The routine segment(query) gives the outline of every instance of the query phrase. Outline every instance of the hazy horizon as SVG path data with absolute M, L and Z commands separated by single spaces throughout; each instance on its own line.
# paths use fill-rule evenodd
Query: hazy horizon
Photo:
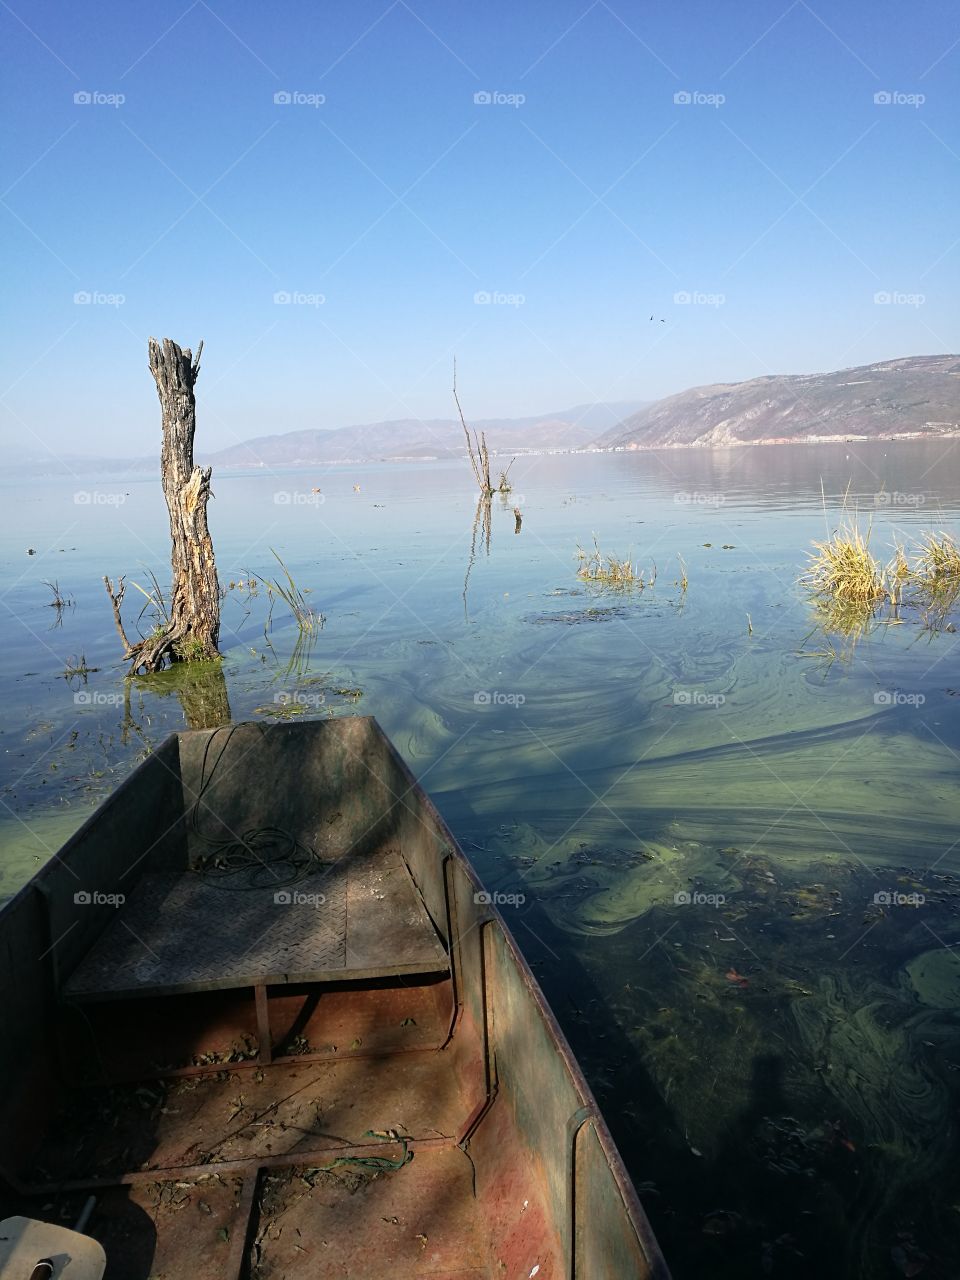
M 85 14 L 58 0 L 36 13 L 5 5 L 0 18 L 10 55 L 1 95 L 10 121 L 3 201 L 8 332 L 0 391 L 4 437 L 26 453 L 140 456 L 155 446 L 160 418 L 146 356 L 148 335 L 205 347 L 199 391 L 203 450 L 215 451 L 253 436 L 413 418 L 449 418 L 454 354 L 463 405 L 470 419 L 534 416 L 559 405 L 657 399 L 700 385 L 778 374 L 825 372 L 897 357 L 956 351 L 957 244 L 950 195 L 957 178 L 956 103 L 960 50 L 953 7 L 939 1 L 918 13 L 887 2 L 824 12 L 802 0 L 776 8 L 751 0 L 722 15 L 699 2 L 651 13 L 605 3 L 470 9 L 400 0 L 323 13 L 297 0 L 265 23 L 259 12 L 198 1 L 166 22 L 108 0 L 94 29 Z
M 300 434 L 304 431 L 331 431 L 354 430 L 399 424 L 405 421 L 440 422 L 457 422 L 453 413 L 425 413 L 414 419 L 398 417 L 376 421 L 337 422 L 328 426 L 309 425 L 275 431 L 254 430 L 242 439 L 235 436 L 226 443 L 209 443 L 202 419 L 202 396 L 198 391 L 197 457 L 204 457 L 219 453 L 236 445 L 274 436 Z M 592 404 L 572 404 L 535 413 L 515 413 L 501 417 L 483 417 L 471 415 L 470 424 L 479 428 L 489 428 L 496 422 L 544 421 L 586 408 L 622 408 L 623 420 L 660 399 L 666 399 L 696 387 L 684 387 L 656 399 L 627 398 L 616 401 L 599 401 Z M 107 453 L 90 448 L 71 454 L 64 450 L 60 457 L 81 460 L 107 460 L 138 462 L 156 453 L 159 434 L 155 422 L 150 422 L 142 435 L 144 445 L 140 452 Z M 49 449 L 21 447 L 5 448 L 5 458 L 15 463 L 43 462 L 49 455 Z M 839 370 L 804 370 L 780 375 L 785 379 L 844 371 Z M 869 364 L 881 364 L 904 357 L 887 355 Z M 862 366 L 845 366 L 850 370 Z M 722 379 L 715 385 L 724 385 Z M 603 434 L 598 427 L 596 435 Z M 925 351 L 917 355 L 930 355 Z M 949 357 L 955 353 L 945 352 Z

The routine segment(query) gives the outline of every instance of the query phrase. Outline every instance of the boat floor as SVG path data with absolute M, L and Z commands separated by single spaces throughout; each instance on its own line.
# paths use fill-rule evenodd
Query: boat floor
M 60 1113 L 31 1162 L 39 1180 L 58 1184 L 119 1177 L 130 1171 L 175 1174 L 178 1169 L 297 1156 L 330 1159 L 341 1149 L 384 1142 L 369 1136 L 370 1131 L 393 1132 L 412 1140 L 453 1140 L 478 1099 L 464 1098 L 447 1052 L 428 1051 L 397 1054 L 381 1058 L 357 1057 L 338 1061 L 286 1064 L 99 1087 L 76 1088 L 65 1095 Z
M 504 1269 L 490 1261 L 489 1231 L 473 1189 L 473 1168 L 467 1154 L 453 1146 L 418 1151 L 415 1158 L 398 1170 L 369 1170 L 345 1165 L 328 1171 L 305 1165 L 247 1175 L 210 1173 L 114 1188 L 101 1192 L 88 1230 L 99 1239 L 109 1257 L 105 1280 L 182 1280 L 186 1274 L 201 1280 L 234 1280 L 239 1273 L 250 1280 L 309 1280 L 319 1277 L 382 1280 L 385 1276 L 430 1277 L 434 1280 L 498 1280 Z M 539 1275 L 558 1280 L 551 1259 L 542 1254 Z M 79 1211 L 82 1196 L 60 1202 L 67 1217 Z M 526 1277 L 535 1263 L 522 1270 Z
M 429 1050 L 368 1059 L 272 1065 L 205 1075 L 70 1090 L 30 1168 L 48 1187 L 10 1210 L 71 1222 L 91 1190 L 98 1200 L 87 1231 L 103 1244 L 109 1261 L 105 1280 L 180 1280 L 186 1273 L 203 1280 L 303 1280 L 317 1276 L 380 1280 L 385 1276 L 488 1280 L 510 1274 L 559 1280 L 558 1256 L 544 1229 L 543 1187 L 539 1173 L 513 1145 L 509 1123 L 493 1121 L 504 1171 L 494 1206 L 479 1193 L 473 1160 L 456 1142 L 483 1092 L 480 1078 L 463 1087 L 448 1050 Z
M 145 873 L 65 987 L 66 999 L 88 1001 L 152 994 L 172 994 L 289 982 L 337 981 L 447 971 L 448 957 L 398 850 L 388 844 L 362 856 L 335 861 L 296 883 L 277 890 L 273 884 L 232 888 L 227 877 L 193 871 Z

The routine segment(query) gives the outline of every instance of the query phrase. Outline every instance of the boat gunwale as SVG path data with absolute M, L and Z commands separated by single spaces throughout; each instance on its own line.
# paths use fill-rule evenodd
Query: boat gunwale
M 499 909 L 492 901 L 483 904 L 501 930 L 507 950 L 544 1022 L 549 1036 L 557 1049 L 583 1105 L 578 1115 L 578 1123 L 571 1136 L 574 1143 L 579 1132 L 588 1122 L 593 1124 L 605 1159 L 621 1196 L 625 1210 L 649 1264 L 651 1280 L 669 1280 L 669 1272 L 661 1250 L 605 1118 L 579 1063 L 547 999 Z M 448 856 L 456 859 L 478 892 L 483 891 L 483 886 L 475 869 L 426 790 L 420 783 L 376 718 L 365 716 L 383 736 L 388 752 L 451 847 Z

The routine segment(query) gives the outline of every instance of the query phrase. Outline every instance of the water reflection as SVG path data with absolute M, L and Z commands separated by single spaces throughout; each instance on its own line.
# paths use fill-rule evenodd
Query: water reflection
M 185 726 L 190 729 L 209 729 L 229 724 L 232 719 L 229 695 L 222 661 L 207 661 L 190 663 L 179 662 L 162 671 L 149 675 L 135 676 L 125 681 L 124 726 L 126 731 L 135 733 L 145 741 L 143 726 L 136 722 L 132 714 L 130 695 L 132 688 L 152 698 L 164 699 L 175 695 L 180 704 Z
M 482 547 L 487 557 L 490 555 L 492 535 L 493 501 L 494 494 L 483 492 L 478 497 L 471 533 L 471 543 L 462 594 L 465 621 L 470 622 L 467 601 L 470 577 L 477 557 L 478 545 Z M 507 511 L 510 507 L 512 489 L 499 489 L 496 494 L 499 499 L 499 510 Z M 512 512 L 514 519 L 514 534 L 520 534 L 522 527 L 522 514 L 518 506 L 512 506 Z
M 492 495 L 482 492 L 478 498 L 471 533 L 471 544 L 463 586 L 462 596 L 465 622 L 469 622 L 469 616 L 467 598 L 470 578 L 477 555 L 478 535 L 488 557 L 490 553 L 492 530 Z

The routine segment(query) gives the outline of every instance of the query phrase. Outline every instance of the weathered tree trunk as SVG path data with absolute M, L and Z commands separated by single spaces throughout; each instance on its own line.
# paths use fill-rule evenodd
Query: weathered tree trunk
M 195 400 L 193 388 L 199 371 L 202 341 L 194 361 L 190 349 L 183 350 L 168 338 L 162 343 L 149 339 L 149 360 L 161 405 L 163 439 L 161 461 L 162 483 L 170 520 L 172 577 L 169 614 L 165 622 L 152 634 L 131 647 L 118 621 L 132 673 L 158 671 L 167 662 L 219 657 L 220 592 L 206 510 L 210 492 L 211 469 L 194 466 Z M 115 619 L 119 619 L 119 600 L 106 584 L 114 605 Z

